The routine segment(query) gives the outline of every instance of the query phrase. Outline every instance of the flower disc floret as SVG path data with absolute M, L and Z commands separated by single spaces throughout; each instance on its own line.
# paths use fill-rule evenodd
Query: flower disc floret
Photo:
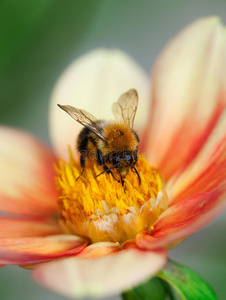
M 160 176 L 156 170 L 152 169 L 144 157 L 140 155 L 137 165 L 137 169 L 141 178 L 141 183 L 140 185 L 136 174 L 130 171 L 126 177 L 124 186 L 113 178 L 111 174 L 105 173 L 98 177 L 95 177 L 103 171 L 101 166 L 98 166 L 95 161 L 89 161 L 82 176 L 77 180 L 80 174 L 81 170 L 79 163 L 74 158 L 70 150 L 70 158 L 69 163 L 61 160 L 56 168 L 57 173 L 56 184 L 60 194 L 58 201 L 59 209 L 59 223 L 62 229 L 66 233 L 71 233 L 88 238 L 92 242 L 109 241 L 121 243 L 129 239 L 134 238 L 139 231 L 144 230 L 151 231 L 153 224 L 158 217 L 168 206 L 168 198 L 162 187 L 162 182 Z M 117 172 L 114 176 L 117 177 Z

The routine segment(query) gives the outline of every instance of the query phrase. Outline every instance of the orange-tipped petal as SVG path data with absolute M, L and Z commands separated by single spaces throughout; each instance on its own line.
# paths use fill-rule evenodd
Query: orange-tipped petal
M 105 242 L 99 242 L 90 245 L 85 248 L 84 249 L 83 251 L 79 253 L 77 257 L 84 258 L 97 258 L 103 256 L 105 256 L 111 254 L 120 250 L 120 246 L 119 243 Z
M 43 262 L 65 256 L 74 255 L 78 253 L 83 250 L 87 243 L 81 238 L 76 236 L 66 235 L 52 235 L 54 236 L 38 237 L 11 238 L 0 239 L 0 264 L 19 264 L 21 265 L 26 264 L 30 264 Z
M 167 185 L 167 190 L 170 196 L 171 200 L 171 205 L 183 199 L 187 198 L 192 195 L 209 191 L 221 186 L 226 183 L 226 109 L 220 119 L 206 143 L 199 153 L 195 159 L 182 173 L 178 172 Z
M 128 249 L 103 257 L 95 259 L 80 259 L 76 257 L 62 260 L 41 265 L 33 272 L 33 276 L 36 281 L 45 286 L 67 296 L 74 297 L 104 297 L 117 294 L 132 287 L 149 278 L 162 268 L 166 261 L 166 252 L 162 250 L 152 252 L 135 249 Z
M 225 76 L 226 62 L 226 45 L 224 28 L 216 17 L 211 17 L 198 20 L 186 28 L 167 46 L 158 59 L 154 68 L 152 79 L 152 95 L 153 99 L 152 114 L 145 136 L 147 150 L 150 152 L 150 162 L 152 166 L 159 169 L 165 180 L 171 177 L 174 172 L 180 167 L 184 167 L 190 163 L 197 154 L 213 129 L 219 118 L 225 106 L 226 94 Z
M 91 113 L 98 119 L 104 119 L 109 120 L 114 119 L 111 110 L 112 104 L 118 99 L 121 94 L 132 88 L 137 89 L 139 97 L 139 104 L 137 114 L 135 120 L 135 128 L 141 130 L 146 124 L 148 116 L 148 107 L 150 102 L 148 77 L 144 71 L 139 67 L 131 57 L 119 50 L 96 49 L 75 60 L 66 70 L 61 77 L 55 87 L 50 106 L 50 133 L 54 147 L 59 157 L 68 158 L 68 145 L 75 149 L 75 141 L 79 133 L 83 127 L 69 116 L 56 105 L 59 104 L 68 104 L 78 108 L 82 108 Z
M 194 195 L 175 204 L 168 208 L 160 217 L 156 222 L 152 233 L 142 232 L 137 235 L 136 242 L 139 247 L 146 249 L 152 249 L 171 245 L 174 243 L 176 244 L 182 240 L 200 229 L 210 222 L 226 208 L 226 199 L 225 186 L 224 186 L 214 191 L 196 195 Z
M 29 219 L 20 219 L 9 217 L 0 217 L 0 239 L 5 238 L 18 238 L 23 237 L 42 236 L 51 235 L 60 233 L 60 229 L 56 221 L 54 220 L 45 218 L 35 219 L 27 220 Z
M 5 212 L 24 215 L 34 216 L 43 215 L 56 214 L 57 210 L 57 206 L 56 202 L 58 195 L 55 187 L 54 180 L 55 172 L 54 174 L 53 165 L 55 158 L 52 152 L 43 144 L 27 133 L 15 129 L 4 127 L 0 127 L 0 138 L 1 142 L 0 147 L 0 164 L 1 168 L 0 175 L 0 210 Z

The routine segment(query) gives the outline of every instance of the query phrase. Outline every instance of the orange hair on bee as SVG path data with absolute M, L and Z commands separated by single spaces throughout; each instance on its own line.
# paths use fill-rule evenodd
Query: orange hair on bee
M 121 123 L 113 123 L 104 127 L 104 134 L 108 143 L 107 148 L 107 152 L 116 152 L 121 150 L 125 150 L 132 151 L 136 150 L 138 145 L 138 142 L 136 138 L 131 130 L 128 126 L 128 125 Z

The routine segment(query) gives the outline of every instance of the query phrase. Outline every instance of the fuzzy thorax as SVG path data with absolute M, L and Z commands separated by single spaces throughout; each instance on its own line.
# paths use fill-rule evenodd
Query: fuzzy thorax
M 140 156 L 136 167 L 141 178 L 141 184 L 139 185 L 137 175 L 130 170 L 126 177 L 124 187 L 113 178 L 111 174 L 105 173 L 98 177 L 95 177 L 104 170 L 95 163 L 89 162 L 82 176 L 76 182 L 76 178 L 80 175 L 81 169 L 79 162 L 76 161 L 70 151 L 70 161 L 67 163 L 61 160 L 56 168 L 57 173 L 56 184 L 60 194 L 58 201 L 59 209 L 59 223 L 64 233 L 71 233 L 88 238 L 92 242 L 109 241 L 122 243 L 128 239 L 134 238 L 138 232 L 145 229 L 150 232 L 153 228 L 153 224 L 159 216 L 168 206 L 167 194 L 163 191 L 161 179 L 158 173 L 150 167 L 146 160 Z
M 131 151 L 135 151 L 136 150 L 138 146 L 138 142 L 135 136 L 131 130 L 128 126 L 128 125 L 121 123 L 109 123 L 108 125 L 104 126 L 104 136 L 108 143 L 107 144 L 99 138 L 98 143 L 98 149 L 101 149 L 102 155 L 104 156 L 112 152 L 116 152 L 121 150 L 122 149 Z

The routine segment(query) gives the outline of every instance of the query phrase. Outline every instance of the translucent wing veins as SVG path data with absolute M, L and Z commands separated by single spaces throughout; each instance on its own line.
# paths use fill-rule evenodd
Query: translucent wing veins
M 62 105 L 58 104 L 59 107 L 66 112 L 75 120 L 84 126 L 88 128 L 92 131 L 103 140 L 106 141 L 102 131 L 100 127 L 96 124 L 97 120 L 92 114 L 84 110 L 76 108 L 72 106 L 68 105 Z
M 121 95 L 117 102 L 113 103 L 112 107 L 112 111 L 117 120 L 126 124 L 131 128 L 133 128 L 133 125 L 136 112 L 138 103 L 138 95 L 136 89 L 132 89 Z

